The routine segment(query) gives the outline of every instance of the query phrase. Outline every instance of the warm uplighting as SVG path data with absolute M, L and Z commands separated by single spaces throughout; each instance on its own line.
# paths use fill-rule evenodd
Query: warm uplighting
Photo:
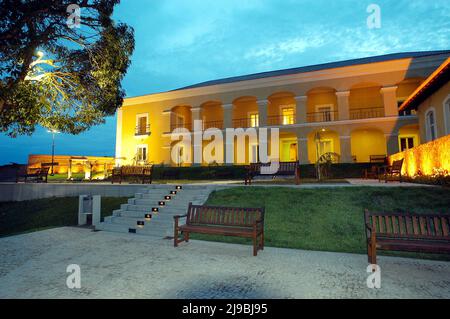
M 152 210 L 153 213 L 158 213 L 159 212 L 159 208 L 155 207 L 153 207 Z
M 165 198 L 164 199 L 168 201 L 169 201 L 173 198 L 170 196 L 165 196 Z
M 146 221 L 151 221 L 152 217 L 152 215 L 150 214 L 146 214 L 145 217 Z
M 177 193 L 177 191 L 170 191 L 170 195 L 176 195 Z
M 176 190 L 182 190 L 183 187 L 181 186 L 176 186 Z
M 167 204 L 163 201 L 161 201 L 157 204 L 160 206 L 164 206 Z
M 426 176 L 432 177 L 438 175 L 444 177 L 449 175 L 450 169 L 450 135 L 448 135 L 439 139 L 419 146 L 391 156 L 389 158 L 390 164 L 394 161 L 404 159 L 405 160 L 402 172 L 403 175 L 411 177 Z

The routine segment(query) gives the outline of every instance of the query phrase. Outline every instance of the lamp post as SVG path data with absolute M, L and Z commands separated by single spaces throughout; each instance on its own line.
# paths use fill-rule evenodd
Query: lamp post
M 55 142 L 55 135 L 61 133 L 54 129 L 50 129 L 52 130 L 48 130 L 47 132 L 52 134 L 52 150 L 51 167 L 51 176 L 54 176 L 54 160 Z

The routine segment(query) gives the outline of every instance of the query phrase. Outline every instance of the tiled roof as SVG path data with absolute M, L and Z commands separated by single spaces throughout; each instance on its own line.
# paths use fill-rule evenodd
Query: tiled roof
M 416 58 L 444 54 L 450 54 L 450 50 L 443 50 L 439 51 L 431 51 L 415 52 L 397 53 L 378 56 L 355 59 L 343 61 L 301 67 L 274 71 L 265 72 L 247 75 L 227 78 L 209 81 L 177 89 L 174 91 L 196 88 L 222 84 L 266 78 L 286 75 L 290 75 L 336 68 L 343 67 L 387 61 L 410 58 Z

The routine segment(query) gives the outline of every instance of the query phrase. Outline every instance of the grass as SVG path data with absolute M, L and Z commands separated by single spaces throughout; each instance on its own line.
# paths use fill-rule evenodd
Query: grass
M 58 198 L 44 199 L 20 202 L 14 202 L 0 203 L 0 237 L 52 228 L 68 226 L 76 226 L 78 222 L 78 197 L 70 197 L 66 198 Z M 102 217 L 110 215 L 114 209 L 117 209 L 122 203 L 126 203 L 128 198 L 112 198 L 104 197 L 102 200 L 101 211 Z
M 351 253 L 366 253 L 363 210 L 367 208 L 371 210 L 381 211 L 404 212 L 408 211 L 421 212 L 450 212 L 450 190 L 439 188 L 371 188 L 367 187 L 349 188 L 304 189 L 276 188 L 247 188 L 243 187 L 214 192 L 207 201 L 208 205 L 246 207 L 265 207 L 266 211 L 265 228 L 266 246 L 322 251 L 344 252 Z M 209 236 L 193 234 L 192 238 L 196 239 L 251 244 L 248 240 L 231 237 Z M 391 253 L 395 255 L 450 260 L 450 256 L 415 254 Z

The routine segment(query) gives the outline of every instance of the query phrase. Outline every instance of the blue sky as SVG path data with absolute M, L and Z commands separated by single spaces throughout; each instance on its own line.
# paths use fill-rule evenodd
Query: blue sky
M 450 2 L 446 0 L 396 0 L 384 1 L 342 0 L 338 1 L 320 0 L 305 1 L 293 0 L 124 0 L 115 10 L 115 18 L 134 27 L 136 40 L 136 49 L 132 59 L 132 64 L 123 83 L 128 97 L 169 90 L 213 79 L 273 70 L 404 51 L 417 51 L 450 49 Z M 56 154 L 114 156 L 115 142 L 115 118 L 108 118 L 106 123 L 78 136 L 58 135 L 56 143 Z M 43 129 L 38 129 L 33 136 L 13 139 L 0 135 L 0 164 L 12 162 L 25 163 L 28 154 L 48 154 L 51 150 L 51 136 Z M 366 22 L 368 15 L 366 9 L 372 3 L 381 6 L 381 29 L 369 29 Z

